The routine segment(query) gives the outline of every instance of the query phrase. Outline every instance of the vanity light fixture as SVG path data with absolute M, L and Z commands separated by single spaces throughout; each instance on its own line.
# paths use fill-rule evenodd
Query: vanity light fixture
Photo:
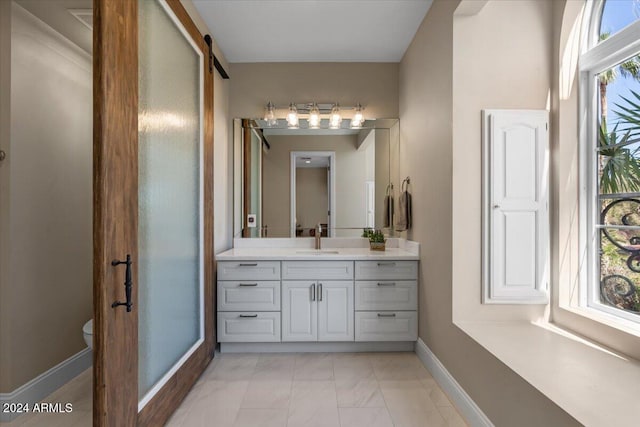
M 316 103 L 314 102 L 311 107 L 309 111 L 309 117 L 308 121 L 309 125 L 309 128 L 314 129 L 318 129 L 320 126 L 320 111 Z
M 330 114 L 329 125 L 330 129 L 339 129 L 342 121 L 342 117 L 341 117 L 339 104 L 336 103 L 333 107 Z
M 270 101 L 269 101 L 265 109 L 265 114 L 264 119 L 267 124 L 267 126 L 273 126 L 277 125 L 276 109 L 274 104 Z
M 289 111 L 287 115 L 287 119 L 288 127 L 291 128 L 298 128 L 299 126 L 299 122 L 297 109 L 294 103 L 290 103 Z
M 342 107 L 337 103 L 318 103 L 314 102 L 306 103 L 297 103 L 291 102 L 286 115 L 287 127 L 293 129 L 298 129 L 300 126 L 300 114 L 304 118 L 303 127 L 307 127 L 310 129 L 320 129 L 323 125 L 323 116 L 325 119 L 325 124 L 328 120 L 328 129 L 340 129 L 343 118 L 342 114 L 343 110 L 354 110 L 350 123 L 351 128 L 359 129 L 363 126 L 365 121 L 363 113 L 364 109 L 360 103 L 356 103 L 355 106 Z M 278 127 L 277 106 L 270 101 L 266 104 L 264 116 L 264 121 L 267 127 Z
M 353 117 L 351 120 L 351 127 L 354 128 L 360 128 L 364 122 L 363 109 L 360 103 L 357 103 L 355 108 L 355 112 Z

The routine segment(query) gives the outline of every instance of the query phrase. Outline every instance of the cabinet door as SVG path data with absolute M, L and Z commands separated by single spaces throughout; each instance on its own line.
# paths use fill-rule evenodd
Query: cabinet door
M 354 286 L 353 281 L 318 281 L 318 341 L 354 341 Z
M 485 110 L 483 114 L 485 123 L 483 170 L 484 270 L 483 304 L 548 304 L 549 260 L 548 158 L 549 154 L 548 111 Z
M 282 281 L 282 341 L 317 341 L 317 284 L 313 281 Z

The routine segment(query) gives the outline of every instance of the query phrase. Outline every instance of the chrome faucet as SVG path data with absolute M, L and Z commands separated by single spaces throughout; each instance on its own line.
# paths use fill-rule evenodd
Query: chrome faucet
M 316 250 L 320 250 L 321 248 L 321 239 L 322 227 L 320 223 L 318 223 L 315 232 L 315 248 Z

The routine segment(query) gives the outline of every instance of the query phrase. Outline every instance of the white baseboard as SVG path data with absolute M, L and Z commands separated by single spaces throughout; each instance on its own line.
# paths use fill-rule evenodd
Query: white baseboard
M 429 371 L 440 386 L 453 402 L 466 421 L 473 427 L 493 427 L 493 423 L 489 419 L 476 404 L 423 341 L 419 338 L 415 346 L 415 351 L 418 357 Z
M 255 343 L 220 343 L 220 353 L 267 353 L 290 352 L 374 352 L 414 351 L 414 341 L 400 342 L 297 342 Z
M 40 401 L 87 369 L 92 366 L 92 352 L 90 348 L 86 348 L 43 373 L 10 393 L 0 393 L 0 408 L 4 407 L 6 403 L 13 404 L 28 403 L 32 405 Z M 7 422 L 17 417 L 18 414 L 0 411 L 0 422 Z

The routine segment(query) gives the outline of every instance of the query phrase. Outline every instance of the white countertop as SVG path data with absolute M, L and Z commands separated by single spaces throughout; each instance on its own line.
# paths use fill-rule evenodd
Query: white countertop
M 270 248 L 260 247 L 246 247 L 242 248 L 234 248 L 216 255 L 216 260 L 221 261 L 252 260 L 315 260 L 313 261 L 331 260 L 419 260 L 419 254 L 395 247 L 388 248 L 384 251 L 373 251 L 368 248 L 339 248 L 331 247 L 319 250 L 295 247 L 274 247 Z

